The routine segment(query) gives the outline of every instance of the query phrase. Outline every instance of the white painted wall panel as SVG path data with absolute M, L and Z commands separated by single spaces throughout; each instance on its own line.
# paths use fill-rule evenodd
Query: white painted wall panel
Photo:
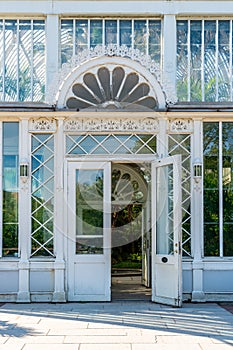
M 0 294 L 3 293 L 7 293 L 18 292 L 18 287 L 19 283 L 18 278 L 18 271 L 0 271 Z
M 214 271 L 204 271 L 204 277 L 203 275 L 204 283 L 204 292 L 207 293 L 212 293 L 214 292 L 219 293 L 224 292 L 233 293 L 233 270 L 226 271 L 222 270 L 223 271 L 216 270 Z
M 192 270 L 189 271 L 185 270 L 184 272 L 184 269 L 182 273 L 183 281 L 183 293 L 191 293 L 193 289 L 192 272 Z
M 50 292 L 54 290 L 54 271 L 50 270 L 51 271 L 31 271 L 30 274 L 30 292 Z

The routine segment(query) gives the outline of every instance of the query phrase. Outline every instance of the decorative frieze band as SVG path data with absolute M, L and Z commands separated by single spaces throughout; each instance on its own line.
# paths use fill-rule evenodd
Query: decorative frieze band
M 52 133 L 56 132 L 57 127 L 57 123 L 55 119 L 53 118 L 49 119 L 51 118 L 40 117 L 42 118 L 35 119 L 31 119 L 29 123 L 29 131 L 32 132 L 48 132 Z
M 169 132 L 174 133 L 192 133 L 193 131 L 193 124 L 192 120 L 188 119 L 177 119 L 173 120 L 170 120 L 169 123 Z
M 68 132 L 75 131 L 105 131 L 110 132 L 114 131 L 145 132 L 158 132 L 158 123 L 157 119 L 153 118 L 136 119 L 121 119 L 123 118 L 115 119 L 86 119 L 68 119 L 64 121 L 64 131 Z

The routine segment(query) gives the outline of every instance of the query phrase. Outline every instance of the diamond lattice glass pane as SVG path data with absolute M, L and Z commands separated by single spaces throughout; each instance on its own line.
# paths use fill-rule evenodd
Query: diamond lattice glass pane
M 105 154 L 156 154 L 156 135 L 144 135 L 138 134 L 134 135 L 124 134 L 113 134 L 105 135 L 92 134 L 87 136 L 78 136 L 77 138 L 73 135 L 67 135 L 67 145 L 66 147 L 68 154 L 100 154 L 98 155 Z
M 91 136 L 87 136 L 86 138 L 79 142 L 79 144 L 82 148 L 88 155 L 89 152 L 89 154 L 93 152 L 93 150 L 98 144 Z
M 121 143 L 117 138 L 112 135 L 108 137 L 107 136 L 106 140 L 102 143 L 105 148 L 107 149 L 110 154 L 118 153 L 117 152 L 117 150 L 121 144 Z
M 183 234 L 182 241 L 182 248 L 184 256 L 191 256 L 191 225 L 187 223 L 187 218 L 191 217 L 191 165 L 190 167 L 191 157 L 190 151 L 191 143 L 191 136 L 187 134 L 176 134 L 172 135 L 169 135 L 169 154 L 171 155 L 182 154 L 182 184 L 181 182 L 182 188 L 182 230 Z
M 32 218 L 32 229 L 31 233 L 32 243 L 32 256 L 41 256 L 53 255 L 53 222 L 54 200 L 54 149 L 53 151 L 54 143 L 54 139 L 53 135 L 47 134 L 39 134 L 35 135 L 32 135 L 32 178 L 31 182 L 32 190 L 32 202 L 31 206 Z

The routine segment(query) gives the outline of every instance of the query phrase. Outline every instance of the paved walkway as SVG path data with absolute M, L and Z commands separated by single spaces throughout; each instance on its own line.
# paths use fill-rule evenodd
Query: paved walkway
M 130 302 L 116 301 L 111 303 L 79 303 L 57 304 L 5 304 L 0 307 L 0 350 L 228 350 L 233 349 L 233 314 L 216 304 L 184 304 L 182 309 L 173 308 L 147 302 Z

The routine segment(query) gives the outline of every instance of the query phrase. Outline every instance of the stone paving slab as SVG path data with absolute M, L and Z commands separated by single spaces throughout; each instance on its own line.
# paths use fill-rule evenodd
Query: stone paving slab
M 137 344 L 132 344 L 132 350 L 203 350 L 199 344 L 189 344 L 187 347 L 187 344 L 172 344 L 174 345 L 166 344 L 153 344 L 155 345 L 149 344 L 144 344 L 142 349 L 141 345 Z M 227 348 L 226 350 L 228 350 Z
M 150 302 L 115 302 L 111 303 L 79 303 L 57 304 L 36 303 L 28 304 L 5 304 L 0 307 L 0 350 L 111 350 L 212 350 L 231 350 L 233 345 L 233 314 L 216 304 L 186 304 L 180 309 L 154 304 Z

